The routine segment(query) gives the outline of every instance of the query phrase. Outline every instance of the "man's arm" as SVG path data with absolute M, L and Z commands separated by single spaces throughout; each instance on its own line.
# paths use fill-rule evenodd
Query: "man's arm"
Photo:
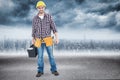
M 35 16 L 32 22 L 32 35 L 33 39 L 32 40 L 32 44 L 34 44 L 35 40 L 35 31 L 36 33 L 35 26 Z
M 54 22 L 52 19 L 52 16 L 50 16 L 51 18 L 51 22 L 50 26 L 53 31 L 53 32 L 55 36 L 55 43 L 58 44 L 59 42 L 58 35 L 55 23 Z
M 59 43 L 58 34 L 57 32 L 54 33 L 55 37 L 55 43 L 58 44 Z

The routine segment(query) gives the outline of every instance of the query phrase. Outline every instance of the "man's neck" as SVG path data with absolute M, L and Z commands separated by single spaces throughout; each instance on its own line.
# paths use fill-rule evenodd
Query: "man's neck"
M 39 13 L 38 15 L 40 16 L 44 16 L 45 13 Z

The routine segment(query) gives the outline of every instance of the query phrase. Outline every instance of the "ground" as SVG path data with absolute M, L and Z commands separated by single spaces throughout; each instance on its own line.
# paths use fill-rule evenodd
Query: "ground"
M 81 54 L 83 55 L 68 55 L 70 56 L 64 55 L 59 55 L 61 56 L 55 55 L 55 58 L 57 65 L 58 70 L 60 74 L 59 76 L 54 76 L 50 71 L 50 67 L 48 59 L 48 58 L 45 54 L 44 63 L 45 61 L 44 76 L 43 74 L 40 78 L 36 78 L 35 76 L 37 72 L 37 58 L 28 58 L 28 56 L 26 55 L 16 55 L 12 56 L 6 55 L 1 55 L 0 58 L 0 80 L 85 80 L 90 79 L 94 80 L 103 79 L 120 79 L 120 55 L 89 55 L 85 55 Z M 66 54 L 68 54 L 67 52 Z

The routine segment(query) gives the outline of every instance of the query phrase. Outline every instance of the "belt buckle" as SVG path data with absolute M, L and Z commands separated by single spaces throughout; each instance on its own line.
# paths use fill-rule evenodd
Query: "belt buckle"
M 44 39 L 42 38 L 41 37 L 41 42 L 44 43 Z

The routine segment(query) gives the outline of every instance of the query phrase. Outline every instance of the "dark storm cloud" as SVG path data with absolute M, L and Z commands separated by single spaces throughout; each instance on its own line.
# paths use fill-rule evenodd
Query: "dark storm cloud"
M 52 13 L 56 13 L 55 16 L 56 14 L 55 19 L 57 23 L 58 21 L 59 26 L 70 27 L 74 29 L 76 28 L 76 29 L 81 27 L 84 28 L 84 27 L 91 28 L 106 28 L 113 29 L 119 31 L 120 29 L 119 30 L 120 23 L 119 25 L 120 21 L 120 14 L 119 16 L 120 12 L 120 0 L 71 0 L 71 3 L 69 0 L 69 3 L 67 2 L 68 0 L 67 1 L 61 0 L 61 2 L 56 4 L 58 5 L 53 7 L 54 12 Z
M 17 5 L 14 7 L 14 11 L 11 13 L 13 13 L 12 16 L 20 17 L 24 17 L 27 16 L 28 13 L 30 9 L 30 6 L 28 5 L 30 5 L 28 1 L 26 0 L 27 1 L 18 0 L 20 1 L 17 0 L 16 2 L 16 0 L 13 2 Z
M 55 21 L 58 27 L 62 27 L 77 28 L 75 29 L 82 28 L 97 28 L 106 28 L 113 29 L 119 31 L 120 31 L 120 27 L 119 29 L 120 23 L 120 0 L 43 0 L 45 1 L 47 5 L 47 9 L 46 10 L 53 15 Z M 35 8 L 36 2 L 40 0 L 7 0 L 9 4 L 6 4 L 4 0 L 0 0 L 0 24 L 11 24 L 16 23 L 22 24 L 31 24 L 32 19 L 35 14 L 36 16 L 37 11 Z
M 80 4 L 84 2 L 86 0 L 75 0 L 76 2 L 76 3 Z
M 84 8 L 90 7 L 87 9 L 90 9 L 85 11 L 87 12 L 91 12 L 98 13 L 102 15 L 109 13 L 109 12 L 120 11 L 120 0 L 97 0 L 99 1 L 96 0 L 96 3 L 95 0 L 93 0 L 95 1 L 91 0 L 92 4 L 88 4 L 89 2 L 90 1 L 86 1 L 87 7 Z M 93 1 L 93 2 L 92 3 L 92 1 Z M 93 5 L 94 5 L 94 6 L 93 7 Z M 98 8 L 95 8 L 96 7 Z
M 25 20 L 25 17 L 28 16 L 30 10 L 30 6 L 36 3 L 38 1 L 36 0 L 23 0 L 25 1 L 21 0 L 9 0 L 4 1 L 5 0 L 0 0 L 0 16 L 1 14 L 0 19 L 0 24 L 13 24 L 19 22 L 27 22 L 27 20 Z M 7 1 L 7 5 L 6 2 L 6 1 Z
M 10 1 L 7 2 L 10 4 L 7 5 L 4 0 L 1 0 L 0 3 L 0 24 L 2 24 L 3 22 L 3 24 L 7 22 L 9 22 L 9 18 L 7 17 L 8 15 L 11 16 L 10 13 L 12 10 L 11 8 L 15 7 L 14 6 L 14 4 Z

